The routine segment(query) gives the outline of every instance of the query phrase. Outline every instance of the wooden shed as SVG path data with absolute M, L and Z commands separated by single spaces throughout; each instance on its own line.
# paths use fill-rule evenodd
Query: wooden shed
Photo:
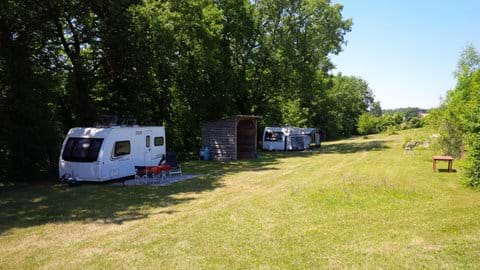
M 206 147 L 209 149 L 211 158 L 218 161 L 227 161 L 241 159 L 247 159 L 256 158 L 257 154 L 257 120 L 261 117 L 248 115 L 238 115 L 206 123 L 202 125 L 201 136 L 202 134 L 202 147 Z

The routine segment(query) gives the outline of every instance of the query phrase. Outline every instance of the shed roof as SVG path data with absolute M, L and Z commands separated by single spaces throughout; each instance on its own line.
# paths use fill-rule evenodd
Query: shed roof
M 233 120 L 244 120 L 255 119 L 259 119 L 263 118 L 261 116 L 251 115 L 232 115 L 234 116 L 229 116 L 221 118 L 216 120 L 212 120 L 205 123 L 213 123 L 218 121 Z
M 289 135 L 297 135 L 299 134 L 304 135 L 313 133 L 318 131 L 318 129 L 316 128 L 302 128 L 289 126 L 285 126 L 283 127 L 265 127 L 265 130 L 270 131 L 277 131 L 282 132 L 288 136 Z

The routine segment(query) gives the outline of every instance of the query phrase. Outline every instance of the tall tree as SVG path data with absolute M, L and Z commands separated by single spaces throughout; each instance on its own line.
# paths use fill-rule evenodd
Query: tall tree
M 33 9 L 32 7 L 36 6 L 34 1 L 5 1 L 0 4 L 0 110 L 0 154 L 3 168 L 1 172 L 0 178 L 8 181 L 31 180 L 40 177 L 45 176 L 55 163 L 58 146 L 58 130 L 52 114 L 54 108 L 51 106 L 59 82 L 51 73 L 51 69 L 55 69 L 55 63 L 49 60 L 51 52 L 49 48 L 50 29 L 48 27 L 48 17 L 45 10 L 40 7 Z
M 279 108 L 283 104 L 290 106 L 288 102 L 281 101 L 299 99 L 300 112 L 306 112 L 307 120 L 305 124 L 313 125 L 318 124 L 323 113 L 320 105 L 329 84 L 325 79 L 327 72 L 333 68 L 328 56 L 339 53 L 344 42 L 344 36 L 351 28 L 351 21 L 343 19 L 341 13 L 342 5 L 333 5 L 328 1 L 254 1 L 258 12 L 259 36 L 257 58 L 259 62 L 254 80 L 254 86 L 258 87 L 255 92 L 259 94 L 265 93 L 263 100 L 265 104 L 274 101 L 272 106 L 264 106 L 265 110 L 260 112 L 266 114 L 265 121 L 278 122 L 284 122 L 287 115 L 281 116 L 283 112 L 292 111 Z
M 166 110 L 169 100 L 164 91 L 158 91 L 153 77 L 150 73 L 151 59 L 150 51 L 145 49 L 138 41 L 142 38 L 134 29 L 132 15 L 129 11 L 130 7 L 139 4 L 139 0 L 124 0 L 120 1 L 104 0 L 91 1 L 90 7 L 92 11 L 98 19 L 98 27 L 99 45 L 103 53 L 97 74 L 98 80 L 95 86 L 95 97 L 97 101 L 98 111 L 103 114 L 110 114 L 128 118 L 136 118 L 140 123 L 161 124 L 166 120 Z M 154 111 L 159 115 L 154 117 Z
M 100 64 L 100 60 L 103 56 L 103 52 L 99 46 L 100 37 L 99 34 L 99 23 L 98 16 L 92 12 L 88 2 L 82 1 L 61 1 L 50 1 L 43 3 L 49 14 L 51 22 L 54 26 L 55 39 L 62 48 L 63 55 L 58 56 L 65 60 L 65 66 L 67 74 L 66 87 L 66 97 L 65 102 L 70 106 L 68 106 L 72 124 L 84 126 L 88 126 L 93 124 L 97 118 L 97 113 L 93 95 L 93 89 L 97 79 L 96 72 Z
M 42 1 L 21 0 L 1 2 L 0 18 L 2 39 L 0 45 L 1 123 L 4 128 L 0 136 L 0 159 L 5 166 L 0 171 L 4 177 L 22 166 L 33 163 L 37 171 L 43 163 L 54 164 L 58 154 L 58 136 L 73 126 L 91 126 L 102 113 L 139 119 L 140 124 L 153 125 L 163 124 L 167 127 L 168 146 L 184 155 L 195 153 L 199 145 L 200 123 L 234 114 L 261 114 L 263 124 L 290 124 L 302 126 L 321 126 L 340 135 L 348 135 L 354 131 L 356 122 L 348 119 L 358 117 L 360 111 L 371 106 L 372 97 L 366 89 L 361 80 L 338 78 L 329 74 L 333 67 L 328 55 L 339 53 L 344 43 L 344 36 L 351 28 L 351 21 L 343 19 L 341 5 L 322 0 L 285 1 L 261 0 L 254 1 L 244 0 L 144 0 L 103 0 L 81 1 L 52 0 Z M 26 137 L 37 135 L 34 140 Z
M 333 86 L 327 92 L 326 102 L 322 105 L 326 108 L 326 121 L 324 122 L 324 126 L 327 130 L 329 137 L 344 137 L 356 134 L 357 128 L 357 123 L 360 116 L 364 113 L 371 110 L 374 105 L 374 99 L 373 94 L 366 81 L 360 78 L 338 74 L 333 79 Z

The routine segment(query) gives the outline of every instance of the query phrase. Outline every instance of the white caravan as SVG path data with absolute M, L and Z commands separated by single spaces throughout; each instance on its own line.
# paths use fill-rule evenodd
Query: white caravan
M 264 131 L 263 138 L 263 149 L 271 151 L 276 150 L 284 151 L 285 150 L 303 150 L 309 148 L 313 144 L 316 146 L 320 146 L 320 138 L 319 134 L 318 129 L 312 128 L 283 127 L 266 127 Z
M 59 177 L 71 181 L 87 181 L 100 182 L 131 177 L 135 176 L 135 166 L 157 166 L 166 153 L 165 129 L 161 126 L 152 126 L 148 127 L 134 126 L 122 127 L 124 126 L 112 126 L 110 127 L 84 128 L 74 128 L 70 129 L 63 143 L 59 163 Z

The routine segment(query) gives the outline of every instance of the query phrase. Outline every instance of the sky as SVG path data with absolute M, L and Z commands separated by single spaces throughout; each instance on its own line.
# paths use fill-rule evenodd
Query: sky
M 361 77 L 368 82 L 370 87 L 384 109 L 407 107 L 433 108 L 440 104 L 440 98 L 445 96 L 447 91 L 455 86 L 455 79 L 453 73 L 456 68 L 458 59 L 462 51 L 468 44 L 472 44 L 480 51 L 480 0 L 436 0 L 424 0 L 420 1 L 406 0 L 335 0 L 334 3 L 340 3 L 344 5 L 343 14 L 344 18 L 352 18 L 353 22 L 352 31 L 346 34 L 347 43 L 344 47 L 344 51 L 337 55 L 332 56 L 332 60 L 336 67 L 335 73 L 340 72 L 345 75 L 353 75 Z

